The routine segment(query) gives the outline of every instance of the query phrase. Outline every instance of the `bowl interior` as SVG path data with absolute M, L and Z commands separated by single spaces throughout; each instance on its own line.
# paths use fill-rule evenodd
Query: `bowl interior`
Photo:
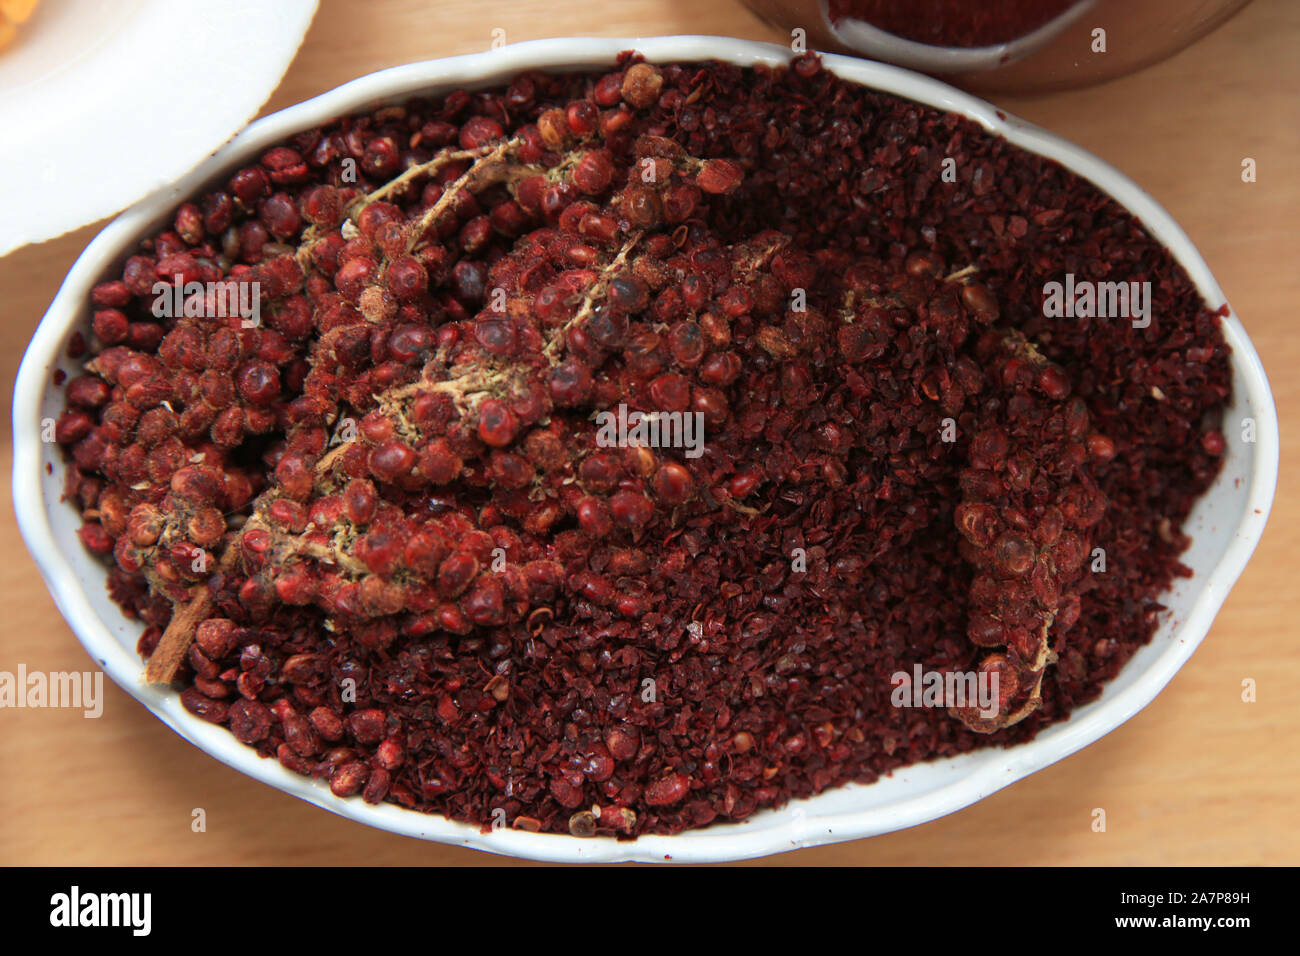
M 186 739 L 244 773 L 344 816 L 399 833 L 518 856 L 549 860 L 717 861 L 878 834 L 925 822 L 970 804 L 1112 731 L 1154 698 L 1198 644 L 1258 540 L 1271 502 L 1277 467 L 1275 412 L 1259 359 L 1235 316 L 1224 319 L 1224 334 L 1233 351 L 1234 399 L 1225 416 L 1225 431 L 1234 433 L 1247 418 L 1256 422 L 1256 443 L 1229 439 L 1222 474 L 1190 515 L 1185 529 L 1194 542 L 1182 558 L 1195 575 L 1178 581 L 1162 600 L 1169 608 L 1152 642 L 1140 650 L 1099 698 L 1025 744 L 1008 750 L 993 748 L 902 769 L 874 784 L 846 786 L 731 824 L 623 843 L 503 830 L 488 832 L 439 817 L 332 797 L 326 786 L 298 776 L 240 744 L 223 728 L 205 723 L 182 709 L 177 694 L 142 683 L 143 666 L 135 650 L 141 626 L 125 617 L 104 591 L 104 567 L 83 549 L 76 535 L 80 522 L 76 508 L 61 501 L 65 466 L 57 446 L 40 441 L 41 423 L 62 411 L 62 391 L 51 382 L 55 367 L 75 375 L 80 365 L 66 358 L 67 339 L 89 325 L 88 291 L 128 257 L 136 242 L 167 219 L 176 204 L 292 132 L 377 102 L 500 83 L 523 69 L 579 69 L 610 64 L 619 51 L 636 48 L 654 62 L 715 58 L 742 64 L 785 62 L 785 48 L 721 38 L 669 38 L 535 41 L 492 52 L 384 70 L 258 122 L 189 176 L 127 211 L 101 233 L 77 262 L 37 332 L 20 370 L 15 397 L 15 504 L 22 532 L 60 609 L 86 648 L 108 675 Z M 826 66 L 847 79 L 969 116 L 1027 149 L 1053 157 L 1091 180 L 1135 213 L 1181 262 L 1211 307 L 1224 303 L 1223 294 L 1185 234 L 1140 188 L 1098 159 L 1032 126 L 1000 116 L 992 107 L 934 80 L 885 65 L 827 55 Z

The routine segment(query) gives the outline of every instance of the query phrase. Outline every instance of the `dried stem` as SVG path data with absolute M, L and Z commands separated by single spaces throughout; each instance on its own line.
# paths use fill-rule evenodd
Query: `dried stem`
M 450 163 L 467 159 L 475 160 L 491 152 L 493 148 L 485 146 L 472 149 L 447 149 L 437 154 L 427 162 L 411 166 L 401 174 L 355 202 L 349 207 L 348 218 L 356 218 L 366 207 L 384 199 L 402 185 L 422 175 L 429 174 Z
M 584 294 L 583 303 L 572 318 L 562 326 L 557 329 L 543 349 L 543 354 L 551 363 L 555 365 L 555 356 L 561 346 L 565 343 L 567 332 L 591 316 L 594 311 L 596 302 L 603 296 L 618 273 L 626 263 L 627 257 L 642 237 L 642 233 L 638 231 L 631 234 L 612 261 L 603 268 L 595 283 Z
M 363 196 L 356 199 L 348 206 L 344 222 L 354 221 L 366 207 L 385 199 L 400 187 L 423 175 L 429 175 L 448 164 L 468 159 L 478 159 L 492 152 L 497 148 L 484 146 L 474 149 L 447 148 L 434 155 L 431 159 L 423 163 L 413 165 L 397 176 Z M 323 234 L 314 223 L 305 230 L 299 243 L 296 258 L 306 271 L 311 248 Z
M 462 190 L 475 191 L 473 187 L 482 188 L 498 180 L 492 178 L 492 173 L 507 166 L 506 161 L 511 151 L 519 146 L 521 141 L 517 139 L 504 140 L 489 151 L 478 156 L 470 167 L 446 188 L 437 201 L 428 209 L 410 232 L 408 240 L 408 251 L 413 251 L 429 229 L 459 196 Z
M 211 615 L 215 603 L 210 586 L 204 583 L 197 586 L 193 595 L 188 602 L 175 608 L 171 619 L 155 650 L 149 657 L 145 671 L 145 680 L 149 683 L 171 683 L 186 657 L 198 625 Z M 233 568 L 239 552 L 236 533 L 227 544 L 218 563 L 218 572 L 228 572 Z

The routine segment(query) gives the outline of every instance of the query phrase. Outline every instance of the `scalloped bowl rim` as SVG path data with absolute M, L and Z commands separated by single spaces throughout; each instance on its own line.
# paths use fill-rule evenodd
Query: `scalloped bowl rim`
M 44 467 L 58 455 L 40 441 L 40 414 L 67 336 L 86 317 L 86 294 L 145 232 L 210 180 L 296 131 L 366 107 L 430 91 L 490 86 L 526 69 L 587 69 L 609 65 L 620 51 L 635 49 L 652 62 L 723 60 L 742 66 L 785 63 L 792 55 L 786 47 L 722 37 L 677 37 L 548 39 L 510 45 L 488 52 L 417 62 L 372 73 L 257 121 L 179 181 L 135 204 L 106 226 L 78 258 L 34 335 L 15 382 L 13 496 L 20 530 L 61 613 L 90 654 L 113 680 L 182 737 L 238 771 L 334 813 L 390 832 L 522 858 L 571 862 L 661 861 L 710 862 L 741 859 L 896 831 L 953 813 L 1086 746 L 1117 727 L 1153 700 L 1199 644 L 1262 534 L 1275 489 L 1278 459 L 1276 411 L 1260 359 L 1234 314 L 1223 319 L 1223 333 L 1232 349 L 1235 405 L 1245 401 L 1258 421 L 1258 439 L 1245 462 L 1245 502 L 1220 559 L 1197 583 L 1193 603 L 1168 636 L 1143 647 L 1098 699 L 1014 748 L 986 748 L 951 758 L 905 767 L 871 785 L 845 785 L 735 823 L 623 841 L 480 828 L 434 815 L 333 797 L 326 785 L 298 776 L 183 709 L 175 692 L 143 684 L 141 660 L 96 608 L 87 587 L 102 589 L 102 575 L 79 575 L 57 542 L 51 523 L 58 510 L 71 511 L 51 489 Z M 1203 259 L 1175 221 L 1136 183 L 1086 151 L 939 81 L 886 64 L 825 54 L 824 67 L 853 82 L 965 116 L 1023 148 L 1056 160 L 1113 196 L 1171 251 L 1211 306 L 1226 301 Z M 1225 476 L 1204 497 L 1212 498 Z

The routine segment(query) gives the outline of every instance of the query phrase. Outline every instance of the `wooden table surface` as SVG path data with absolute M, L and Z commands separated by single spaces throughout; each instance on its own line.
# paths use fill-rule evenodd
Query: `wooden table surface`
M 1300 461 L 1284 439 L 1278 497 L 1265 538 L 1201 648 L 1153 704 L 1097 744 L 965 810 L 906 832 L 767 858 L 768 864 L 1276 864 L 1300 862 L 1296 806 L 1300 760 L 1290 728 L 1300 727 L 1300 676 L 1293 564 L 1300 558 L 1300 505 L 1291 491 Z M 1300 304 L 1300 128 L 1294 91 L 1300 87 L 1300 5 L 1291 0 L 1257 0 L 1223 28 L 1169 61 L 1102 87 L 1037 99 L 999 99 L 1000 106 L 1059 133 L 1108 160 L 1148 189 L 1179 221 L 1202 252 L 1247 327 L 1268 369 L 1283 424 L 1300 416 L 1300 339 L 1296 305 Z M 91 720 L 72 710 L 0 710 L 0 864 L 487 864 L 498 858 L 378 832 L 313 807 L 238 774 L 181 740 L 108 680 L 103 716 Z M 548 0 L 324 0 L 301 50 L 265 109 L 282 108 L 371 70 L 412 60 L 484 50 L 499 26 L 509 42 L 548 36 L 701 33 L 781 40 L 736 0 L 626 0 L 598 5 Z M 0 512 L 1 604 L 0 671 L 84 670 L 89 660 L 53 605 L 20 539 L 8 501 Z M 100 224 L 0 259 L 0 372 L 6 399 L 27 341 L 75 257 Z M 8 406 L 2 419 L 4 470 L 8 474 L 12 440 Z M 1258 183 L 1241 182 L 1241 160 L 1257 159 Z M 1241 702 L 1243 678 L 1258 681 L 1258 702 Z M 1093 833 L 1091 812 L 1099 806 L 1107 812 L 1107 832 Z M 207 832 L 191 832 L 192 809 L 206 810 Z

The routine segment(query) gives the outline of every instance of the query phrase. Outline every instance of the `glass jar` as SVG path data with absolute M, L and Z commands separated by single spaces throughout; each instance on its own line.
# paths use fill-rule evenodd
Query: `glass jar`
M 1054 91 L 1099 83 L 1142 68 L 1170 56 L 1222 24 L 1250 0 L 745 0 L 762 18 L 787 31 L 803 30 L 809 48 L 870 58 L 929 73 L 968 89 L 1019 94 Z

